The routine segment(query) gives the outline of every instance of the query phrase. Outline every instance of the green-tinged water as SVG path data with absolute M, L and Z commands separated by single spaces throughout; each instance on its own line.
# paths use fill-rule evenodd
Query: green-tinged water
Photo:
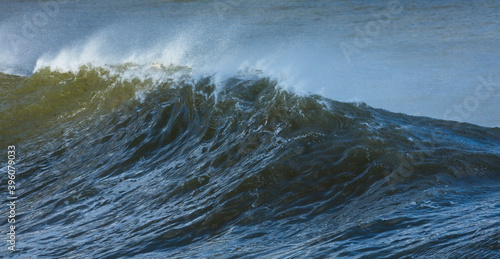
M 0 194 L 3 204 L 0 208 L 0 258 L 314 258 L 500 258 L 500 22 L 500 1 L 490 0 L 371 0 L 272 0 L 182 0 L 131 0 L 109 1 L 87 0 L 0 1 Z
M 101 67 L 85 66 L 74 72 L 60 72 L 45 68 L 27 77 L 1 74 L 1 146 L 16 145 L 18 173 L 17 246 L 19 258 L 28 255 L 56 258 L 114 258 L 134 256 L 138 258 L 208 258 L 259 257 L 263 258 L 382 257 L 431 257 L 494 258 L 499 256 L 500 224 L 500 130 L 387 112 L 359 103 L 341 103 L 318 96 L 300 96 L 279 86 L 278 82 L 258 73 L 233 76 L 216 85 L 212 76 L 194 76 L 186 67 L 125 65 Z M 132 77 L 140 72 L 151 76 Z M 7 222 L 2 220 L 1 228 L 8 227 Z

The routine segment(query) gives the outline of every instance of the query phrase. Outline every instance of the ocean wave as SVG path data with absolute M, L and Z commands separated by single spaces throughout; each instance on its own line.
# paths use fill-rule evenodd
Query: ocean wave
M 130 256 L 171 257 L 224 257 L 224 251 L 231 250 L 234 256 L 386 256 L 398 257 L 407 252 L 421 256 L 447 251 L 447 255 L 488 257 L 498 255 L 498 203 L 500 172 L 500 129 L 393 113 L 358 103 L 337 102 L 317 95 L 299 95 L 280 86 L 280 82 L 259 72 L 231 76 L 221 81 L 213 75 L 195 76 L 189 67 L 128 63 L 112 66 L 82 66 L 76 71 L 63 71 L 46 67 L 27 77 L 1 74 L 1 97 L 2 145 L 15 140 L 21 159 L 20 184 L 23 188 L 22 242 L 19 246 L 24 253 L 52 257 L 81 257 L 91 251 L 102 259 Z M 421 233 L 429 233 L 431 238 L 419 240 L 414 238 Z M 476 222 L 473 227 L 464 222 Z

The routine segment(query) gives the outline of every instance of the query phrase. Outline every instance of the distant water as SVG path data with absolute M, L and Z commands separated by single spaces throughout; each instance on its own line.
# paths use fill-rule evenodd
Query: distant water
M 5 1 L 0 14 L 0 68 L 5 72 L 27 75 L 44 66 L 67 69 L 90 63 L 95 65 L 120 64 L 125 62 L 148 63 L 154 60 L 166 64 L 189 65 L 203 72 L 229 76 L 240 70 L 250 68 L 261 69 L 268 75 L 286 82 L 287 86 L 304 93 L 320 94 L 333 100 L 363 102 L 371 106 L 397 112 L 472 123 L 492 127 L 500 126 L 500 62 L 499 42 L 500 38 L 500 2 L 492 0 L 464 1 L 291 1 L 249 1 L 235 0 L 213 1 L 108 1 L 58 0 L 41 6 L 39 1 Z
M 500 3 L 493 1 L 313 1 L 104 1 L 16 1 L 1 3 L 0 16 L 0 149 L 7 155 L 7 145 L 17 145 L 17 253 L 11 254 L 3 243 L 1 255 L 6 258 L 128 258 L 500 258 L 500 127 L 499 29 Z M 2 192 L 7 193 L 7 156 L 2 154 Z M 0 225 L 4 233 L 10 225 L 5 216 Z M 2 206 L 2 215 L 8 215 L 8 206 Z

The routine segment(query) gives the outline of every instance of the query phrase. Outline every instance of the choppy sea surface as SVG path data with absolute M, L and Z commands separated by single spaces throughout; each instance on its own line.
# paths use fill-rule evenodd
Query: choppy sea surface
M 500 258 L 500 91 L 500 4 L 496 1 L 200 1 L 65 1 L 3 1 L 0 10 L 0 148 L 2 205 L 0 223 L 4 241 L 0 248 L 2 258 Z M 8 250 L 9 213 L 8 182 L 8 146 L 16 146 L 16 253 Z

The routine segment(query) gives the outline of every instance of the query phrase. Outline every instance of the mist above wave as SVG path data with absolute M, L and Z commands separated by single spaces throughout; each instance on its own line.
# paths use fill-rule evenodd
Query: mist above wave
M 498 126 L 497 106 L 500 92 L 496 86 L 484 101 L 475 98 L 475 92 L 482 83 L 481 78 L 488 78 L 488 84 L 498 85 L 496 74 L 499 51 L 495 44 L 495 6 L 487 1 L 469 2 L 460 0 L 454 5 L 438 2 L 393 1 L 353 2 L 323 1 L 312 3 L 305 1 L 244 2 L 235 0 L 226 2 L 194 1 L 169 1 L 159 4 L 155 1 L 144 1 L 138 5 L 131 1 L 103 3 L 95 1 L 54 1 L 58 6 L 43 7 L 37 2 L 13 2 L 6 5 L 2 17 L 0 32 L 0 70 L 9 73 L 28 75 L 46 66 L 64 71 L 75 71 L 82 65 L 102 66 L 122 64 L 130 62 L 145 65 L 155 62 L 167 66 L 171 64 L 193 68 L 194 73 L 215 75 L 221 81 L 235 74 L 258 71 L 277 79 L 282 85 L 301 93 L 319 94 L 340 101 L 363 101 L 373 106 L 408 114 L 470 122 L 491 126 Z M 343 46 L 355 51 L 346 53 Z M 399 12 L 390 12 L 395 5 Z M 472 104 L 474 109 L 464 110 Z

